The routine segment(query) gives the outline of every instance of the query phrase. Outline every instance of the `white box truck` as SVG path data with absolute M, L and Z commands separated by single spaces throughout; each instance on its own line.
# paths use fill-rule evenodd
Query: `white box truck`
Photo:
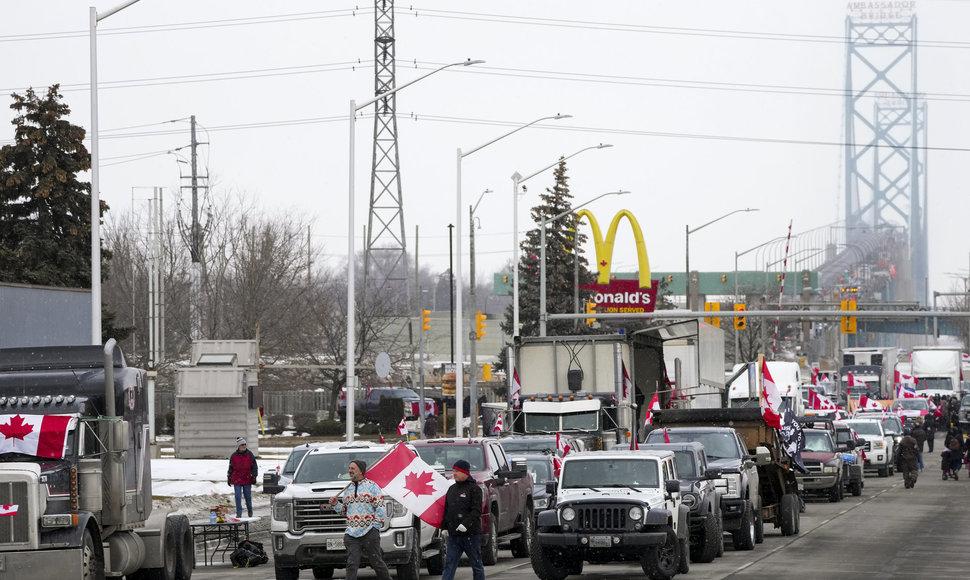
M 962 353 L 960 347 L 932 346 L 914 346 L 911 355 L 912 369 L 912 375 L 918 379 L 916 387 L 917 393 L 924 396 L 947 395 L 960 395 L 960 386 L 962 379 Z

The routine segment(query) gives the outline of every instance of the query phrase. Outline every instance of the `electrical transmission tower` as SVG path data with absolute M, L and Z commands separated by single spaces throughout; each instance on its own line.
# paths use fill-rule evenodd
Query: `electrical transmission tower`
M 396 94 L 375 102 L 373 149 L 369 212 L 364 270 L 364 291 L 385 303 L 392 300 L 394 304 L 392 315 L 406 318 L 408 314 L 410 287 L 408 283 L 408 266 L 400 175 L 396 114 Z M 375 0 L 375 96 L 395 89 L 394 0 Z M 394 342 L 403 330 L 403 326 L 397 330 Z
M 849 244 L 874 235 L 905 231 L 909 249 L 901 255 L 890 255 L 900 273 L 893 286 L 895 299 L 927 302 L 928 251 L 926 205 L 926 103 L 917 90 L 916 18 L 913 14 L 896 15 L 889 21 L 864 15 L 860 18 L 850 15 L 846 21 L 847 57 L 845 103 L 846 136 L 845 141 L 845 202 L 846 240 Z

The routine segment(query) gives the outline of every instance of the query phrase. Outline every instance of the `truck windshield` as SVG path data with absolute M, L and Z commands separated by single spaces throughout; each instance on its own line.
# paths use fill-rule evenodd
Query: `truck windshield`
M 740 455 L 733 433 L 703 433 L 688 431 L 668 430 L 668 436 L 671 443 L 680 443 L 697 441 L 704 445 L 705 452 L 709 460 L 726 459 L 739 459 Z M 659 443 L 664 442 L 664 435 L 663 430 L 658 429 L 651 432 L 647 438 L 647 443 Z
M 506 438 L 499 441 L 507 454 L 515 453 L 556 451 L 556 442 L 555 438 L 543 438 L 527 439 L 529 438 L 517 439 Z
M 825 452 L 834 453 L 835 451 L 831 438 L 828 433 L 816 431 L 807 430 L 804 432 L 805 438 L 805 451 L 812 452 Z
M 368 467 L 375 461 L 385 454 L 379 451 L 367 452 L 340 453 L 326 454 L 310 454 L 304 459 L 294 477 L 294 483 L 307 483 L 337 481 L 350 481 L 348 470 L 350 462 L 355 459 L 361 459 L 367 462 Z
M 284 475 L 292 475 L 296 470 L 302 459 L 310 449 L 309 447 L 302 447 L 292 450 L 283 467 L 281 474 Z
M 920 377 L 919 381 L 916 385 L 916 391 L 923 390 L 933 389 L 940 390 L 948 390 L 946 391 L 954 390 L 952 382 L 949 377 Z
M 563 468 L 563 488 L 583 488 L 592 487 L 597 488 L 618 486 L 651 487 L 655 488 L 659 487 L 659 481 L 657 465 L 656 461 L 641 459 L 629 459 L 613 458 L 611 459 L 588 459 L 567 461 Z
M 544 432 L 551 433 L 555 433 L 559 431 L 559 415 L 527 413 L 525 416 L 525 431 L 528 433 L 540 433 Z
M 433 467 L 451 470 L 454 463 L 460 459 L 467 460 L 472 471 L 481 471 L 485 469 L 484 448 L 480 445 L 462 445 L 429 445 L 415 446 L 421 459 Z
M 918 398 L 909 398 L 907 399 L 897 399 L 895 406 L 897 406 L 905 410 L 928 410 L 928 403 L 926 399 Z
M 562 415 L 562 430 L 587 430 L 592 431 L 598 428 L 597 420 L 598 414 L 597 410 L 588 412 L 572 413 Z
M 882 436 L 883 434 L 879 424 L 874 421 L 859 421 L 849 423 L 849 426 L 853 428 L 859 435 L 875 435 Z

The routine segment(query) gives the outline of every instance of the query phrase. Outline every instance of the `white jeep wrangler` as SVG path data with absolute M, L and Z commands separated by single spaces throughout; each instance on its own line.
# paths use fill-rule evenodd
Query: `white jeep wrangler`
M 347 555 L 344 545 L 345 513 L 333 511 L 328 499 L 342 490 L 349 482 L 348 466 L 353 459 L 363 459 L 369 466 L 387 452 L 389 445 L 364 443 L 326 443 L 309 449 L 296 470 L 292 482 L 273 498 L 271 528 L 276 580 L 296 580 L 301 569 L 312 569 L 314 578 L 331 578 L 335 568 L 345 568 Z M 398 502 L 385 495 L 387 516 L 380 531 L 384 560 L 390 569 L 396 568 L 397 578 L 404 580 L 419 580 L 422 563 L 427 564 L 429 574 L 440 574 L 444 563 L 443 541 L 440 531 L 424 523 Z M 366 564 L 366 557 L 362 557 L 362 564 Z
M 584 562 L 639 561 L 648 578 L 665 580 L 689 570 L 689 507 L 682 505 L 674 452 L 665 450 L 647 451 L 614 450 L 607 452 L 584 452 L 566 455 L 558 483 L 549 483 L 556 504 L 538 515 L 536 539 L 531 556 L 534 571 L 540 580 L 561 580 L 568 575 L 581 574 Z

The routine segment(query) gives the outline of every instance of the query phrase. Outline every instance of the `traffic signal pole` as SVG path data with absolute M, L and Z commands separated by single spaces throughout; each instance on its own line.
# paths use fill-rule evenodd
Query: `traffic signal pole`
M 469 395 L 470 437 L 477 437 L 478 433 L 477 382 L 477 358 L 476 345 L 478 341 L 476 332 L 472 326 L 469 330 L 470 350 Z M 473 308 L 477 308 L 476 296 L 475 265 L 474 207 L 469 204 L 469 219 L 470 257 L 469 264 L 470 286 L 470 296 L 469 301 Z M 461 437 L 461 426 L 457 425 L 456 433 Z M 456 405 L 463 405 L 463 401 L 456 401 Z M 470 307 L 469 312 L 473 311 Z

